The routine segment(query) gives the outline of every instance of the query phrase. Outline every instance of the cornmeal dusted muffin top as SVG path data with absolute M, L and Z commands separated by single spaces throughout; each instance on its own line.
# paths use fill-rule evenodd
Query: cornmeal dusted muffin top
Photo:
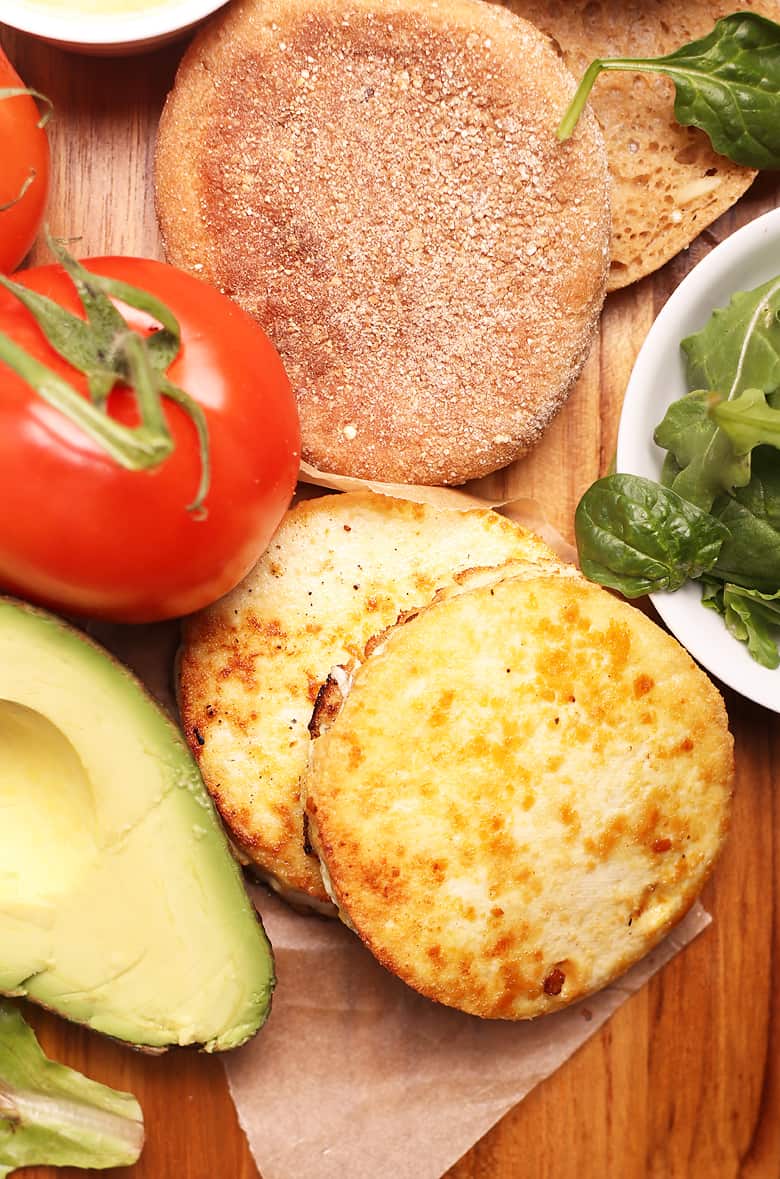
M 604 145 L 595 120 L 588 112 L 571 140 L 561 145 L 554 133 L 575 85 L 549 40 L 526 21 L 481 0 L 419 4 L 406 0 L 242 0 L 219 15 L 196 39 L 184 58 L 162 119 L 157 154 L 157 202 L 167 255 L 175 264 L 194 270 L 232 296 L 267 329 L 281 354 L 299 401 L 305 459 L 324 470 L 387 481 L 455 484 L 501 467 L 532 447 L 564 400 L 584 361 L 602 304 L 608 260 L 608 181 Z

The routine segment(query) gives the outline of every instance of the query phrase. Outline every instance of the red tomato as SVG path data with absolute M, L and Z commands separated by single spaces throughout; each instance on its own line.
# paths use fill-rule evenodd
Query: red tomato
M 169 306 L 181 325 L 182 347 L 166 375 L 201 404 L 208 422 L 211 453 L 211 485 L 202 519 L 187 510 L 195 495 L 201 469 L 195 426 L 180 408 L 166 399 L 165 412 L 176 445 L 172 456 L 150 471 L 126 471 L 58 409 L 49 405 L 6 366 L 0 362 L 0 585 L 5 590 L 67 612 L 125 621 L 149 621 L 185 614 L 200 608 L 227 592 L 249 571 L 267 545 L 292 497 L 298 472 L 300 439 L 297 413 L 290 385 L 275 349 L 260 327 L 233 302 L 200 280 L 159 262 L 127 258 L 103 258 L 86 261 L 88 269 L 148 290 Z M 0 289 L 0 330 L 86 395 L 86 379 L 51 349 L 32 317 L 12 295 Z M 59 265 L 20 271 L 17 280 L 84 318 L 73 284 Z M 134 393 L 118 386 L 109 398 L 109 415 L 132 426 L 139 420 Z M 145 334 L 155 325 L 147 314 L 119 305 L 130 326 Z
M 45 130 L 38 125 L 41 117 L 33 97 L 17 96 L 0 100 L 0 207 L 7 206 L 0 214 L 0 272 L 8 273 L 20 264 L 32 245 L 42 219 L 48 191 L 49 175 L 49 147 Z M 0 89 L 25 87 L 0 47 Z

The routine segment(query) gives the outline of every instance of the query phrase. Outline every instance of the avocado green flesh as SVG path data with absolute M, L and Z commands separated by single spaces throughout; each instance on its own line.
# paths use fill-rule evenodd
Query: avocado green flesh
M 252 907 L 195 764 L 175 728 L 134 679 L 100 649 L 52 616 L 3 599 L 0 603 L 0 993 L 22 995 L 108 1035 L 152 1048 L 195 1043 L 213 1051 L 237 1046 L 255 1033 L 267 1014 L 274 982 L 271 950 Z

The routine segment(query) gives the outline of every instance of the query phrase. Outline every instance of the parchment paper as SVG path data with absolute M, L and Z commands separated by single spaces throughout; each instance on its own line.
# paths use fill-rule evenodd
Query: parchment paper
M 439 507 L 463 510 L 474 507 L 494 509 L 539 536 L 564 560 L 574 564 L 578 563 L 577 552 L 550 523 L 540 504 L 530 497 L 516 497 L 510 500 L 494 500 L 477 493 L 472 489 L 468 491 L 458 488 L 422 485 L 384 483 L 323 472 L 303 461 L 300 466 L 299 487 L 306 485 L 314 495 L 317 488 L 346 492 L 367 490 L 397 498 L 403 498 Z
M 264 1179 L 437 1179 L 529 1091 L 558 1068 L 628 998 L 712 920 L 700 905 L 653 951 L 611 987 L 558 1014 L 529 1022 L 483 1021 L 426 1001 L 382 969 L 354 935 L 337 921 L 295 912 L 263 886 L 250 889 L 274 947 L 278 982 L 269 1021 L 250 1044 L 224 1058 L 236 1110 Z M 179 634 L 177 623 L 130 627 L 94 622 L 87 629 L 129 665 L 170 713 L 176 713 L 170 675 Z M 452 489 L 370 484 L 374 491 L 453 507 L 494 506 L 543 537 L 566 560 L 577 554 L 547 521 L 540 506 L 530 499 L 497 505 Z M 325 476 L 309 468 L 302 477 L 317 485 L 343 491 L 366 487 L 364 481 Z
M 634 992 L 712 920 L 698 904 L 661 944 L 613 986 L 560 1013 L 529 1022 L 484 1021 L 428 1002 L 381 968 L 353 934 L 334 920 L 297 914 L 262 887 L 252 893 L 275 949 L 278 984 L 269 1021 L 252 1043 L 226 1057 L 225 1065 L 233 1099 L 263 1179 L 436 1179 L 536 1085 L 553 1072 Z

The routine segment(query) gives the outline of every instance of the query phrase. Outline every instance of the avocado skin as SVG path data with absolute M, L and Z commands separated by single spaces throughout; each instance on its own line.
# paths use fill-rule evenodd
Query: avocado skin
M 14 599 L 0 598 L 0 805 L 12 819 L 0 827 L 0 994 L 21 996 L 109 1036 L 155 1052 L 183 1044 L 214 1052 L 239 1046 L 255 1034 L 268 1015 L 275 981 L 272 951 L 192 756 L 175 726 L 136 678 L 97 644 L 55 616 Z

